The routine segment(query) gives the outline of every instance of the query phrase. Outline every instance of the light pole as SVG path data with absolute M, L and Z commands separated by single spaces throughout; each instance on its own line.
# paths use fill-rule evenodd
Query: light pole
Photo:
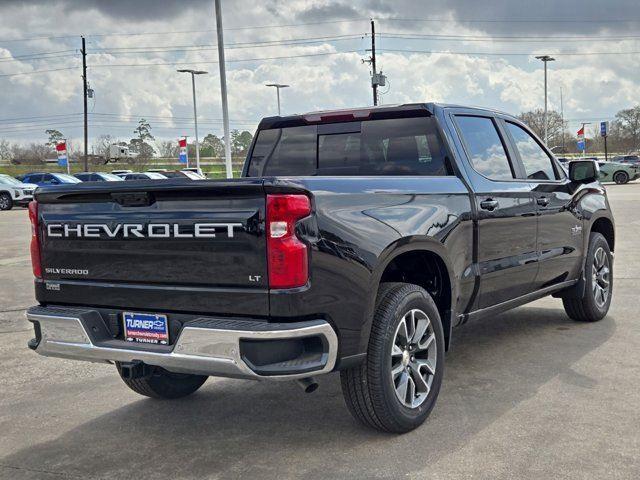
M 272 84 L 266 84 L 265 86 L 271 87 L 275 87 L 277 92 L 277 99 L 278 113 L 279 117 L 281 115 L 280 94 L 280 89 L 289 87 L 291 85 L 274 83 Z
M 226 71 L 222 20 L 221 5 L 221 0 L 214 0 L 218 51 L 218 58 L 220 75 L 221 97 L 223 118 L 224 136 L 225 156 L 226 174 L 227 178 L 233 178 L 232 164 L 230 131 L 229 122 L 226 77 Z
M 199 140 L 198 131 L 197 114 L 196 95 L 195 80 L 195 76 L 198 75 L 206 74 L 209 72 L 190 69 L 178 69 L 177 72 L 182 73 L 190 73 L 192 78 L 193 102 L 194 113 L 195 131 L 195 137 L 196 159 L 196 167 L 199 174 L 200 172 L 200 161 Z
M 542 56 L 536 56 L 536 59 L 543 61 L 544 65 L 544 138 L 545 144 L 548 144 L 548 130 L 547 107 L 547 63 L 551 61 L 555 61 L 555 59 L 547 54 Z

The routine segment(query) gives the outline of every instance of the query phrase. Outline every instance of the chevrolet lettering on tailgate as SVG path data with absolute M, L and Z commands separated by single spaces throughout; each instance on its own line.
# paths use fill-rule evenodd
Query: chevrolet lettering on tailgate
M 158 223 L 141 224 L 125 223 L 112 226 L 105 224 L 78 224 L 74 225 L 55 223 L 47 224 L 47 236 L 63 238 L 75 237 L 96 238 L 142 238 L 215 238 L 218 233 L 225 232 L 228 238 L 234 238 L 234 228 L 242 228 L 242 223 L 196 223 L 187 232 L 184 226 L 178 224 Z

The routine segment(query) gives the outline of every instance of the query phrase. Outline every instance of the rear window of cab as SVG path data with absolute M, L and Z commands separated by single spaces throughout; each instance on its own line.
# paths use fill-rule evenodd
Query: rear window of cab
M 259 130 L 247 171 L 249 177 L 272 176 L 363 176 L 406 175 L 440 176 L 452 174 L 443 143 L 436 126 L 436 120 L 431 117 L 416 117 L 412 118 L 388 119 L 289 127 Z

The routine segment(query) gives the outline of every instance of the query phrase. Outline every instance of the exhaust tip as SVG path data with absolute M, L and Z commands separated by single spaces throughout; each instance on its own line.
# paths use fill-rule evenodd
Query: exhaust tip
M 297 380 L 298 385 L 302 388 L 305 393 L 312 393 L 318 389 L 319 385 L 315 379 L 316 378 L 310 377 L 309 377 Z

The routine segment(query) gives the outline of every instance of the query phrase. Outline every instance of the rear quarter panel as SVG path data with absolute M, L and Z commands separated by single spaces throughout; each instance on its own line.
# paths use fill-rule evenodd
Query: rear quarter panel
M 336 327 L 340 339 L 341 357 L 350 357 L 366 351 L 374 304 L 380 278 L 386 266 L 395 256 L 410 250 L 429 250 L 440 255 L 446 263 L 453 291 L 453 309 L 463 309 L 471 296 L 474 284 L 471 265 L 473 234 L 468 191 L 457 176 L 443 177 L 317 177 L 265 179 L 265 187 L 281 183 L 310 191 L 317 222 L 317 234 L 310 243 L 310 280 L 307 286 L 296 291 L 274 292 L 270 295 L 270 314 L 275 317 L 295 316 L 314 318 L 322 316 Z

